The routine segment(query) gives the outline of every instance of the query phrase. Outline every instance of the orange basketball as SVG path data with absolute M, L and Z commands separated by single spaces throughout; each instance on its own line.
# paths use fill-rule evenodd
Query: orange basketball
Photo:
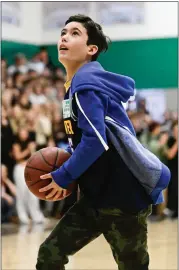
M 39 189 L 44 187 L 49 184 L 52 180 L 51 178 L 47 179 L 40 179 L 40 176 L 51 172 L 59 168 L 63 163 L 69 159 L 70 155 L 69 153 L 62 149 L 55 147 L 46 147 L 32 154 L 32 155 L 27 162 L 24 173 L 26 183 L 30 191 L 36 196 L 40 199 L 50 201 L 52 201 L 52 198 L 46 199 L 46 196 L 50 193 L 52 189 L 45 192 L 39 192 Z M 67 189 L 68 191 L 66 197 L 70 195 L 74 189 L 76 184 L 72 183 Z M 60 196 L 59 200 L 65 199 L 61 197 Z

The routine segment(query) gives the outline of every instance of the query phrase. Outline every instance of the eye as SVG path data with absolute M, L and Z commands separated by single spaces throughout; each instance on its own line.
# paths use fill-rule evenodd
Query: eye
M 79 35 L 78 31 L 75 31 L 71 34 L 74 35 Z
M 65 34 L 65 32 L 61 32 L 61 36 L 64 36 Z

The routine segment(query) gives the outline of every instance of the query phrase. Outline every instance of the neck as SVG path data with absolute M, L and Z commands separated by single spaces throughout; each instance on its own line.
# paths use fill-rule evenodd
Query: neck
M 67 66 L 65 67 L 67 75 L 66 80 L 67 82 L 72 80 L 72 79 L 75 74 L 79 69 L 81 67 L 85 64 L 89 62 L 87 61 L 80 63 L 76 63 L 73 65 L 70 64 L 70 66 Z

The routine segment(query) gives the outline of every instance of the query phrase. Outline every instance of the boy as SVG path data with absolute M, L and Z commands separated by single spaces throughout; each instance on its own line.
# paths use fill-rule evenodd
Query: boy
M 134 81 L 130 78 L 105 71 L 96 60 L 100 53 L 108 49 L 108 43 L 107 38 L 103 33 L 101 26 L 85 15 L 76 15 L 69 18 L 66 22 L 58 44 L 59 61 L 63 64 L 67 72 L 66 93 L 63 103 L 63 113 L 64 123 L 70 146 L 68 150 L 72 155 L 59 169 L 41 177 L 41 179 L 52 178 L 52 183 L 41 189 L 42 192 L 53 189 L 47 197 L 57 200 L 61 193 L 65 197 L 67 187 L 73 180 L 78 182 L 82 196 L 79 201 L 68 211 L 49 236 L 40 247 L 36 266 L 36 270 L 65 270 L 64 265 L 68 263 L 68 256 L 73 255 L 92 240 L 103 234 L 110 246 L 119 270 L 148 270 L 149 256 L 147 250 L 147 218 L 151 211 L 151 200 L 123 161 L 110 141 L 106 134 L 105 117 L 109 117 L 126 127 L 135 137 L 135 132 L 121 102 L 126 102 L 134 93 Z

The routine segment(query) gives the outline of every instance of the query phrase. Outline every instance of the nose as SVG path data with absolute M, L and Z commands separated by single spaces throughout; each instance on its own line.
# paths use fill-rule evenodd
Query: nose
M 67 34 L 64 34 L 61 39 L 62 43 L 67 42 Z
M 59 48 L 61 43 L 67 43 L 67 38 L 68 40 L 67 35 L 68 34 L 63 34 L 65 35 L 61 36 L 58 42 L 58 48 Z
M 66 42 L 66 38 L 62 37 L 61 41 L 64 42 Z

